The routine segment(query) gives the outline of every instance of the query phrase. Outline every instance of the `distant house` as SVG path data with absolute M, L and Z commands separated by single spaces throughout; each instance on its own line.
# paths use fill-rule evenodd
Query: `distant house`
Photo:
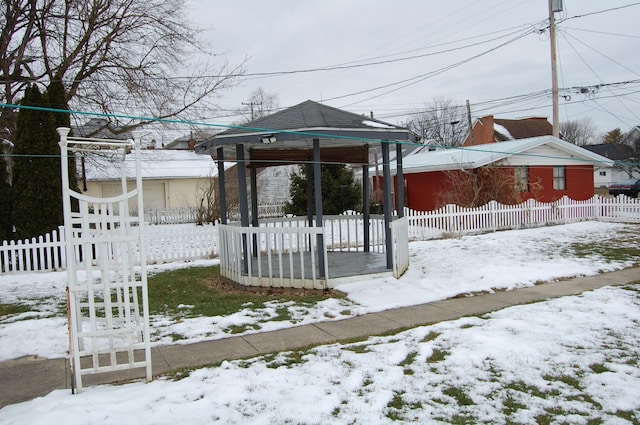
M 565 196 L 578 200 L 586 200 L 594 195 L 594 166 L 613 165 L 613 161 L 590 151 L 552 136 L 540 136 L 531 138 L 441 150 L 420 153 L 406 157 L 403 161 L 406 201 L 409 208 L 423 211 L 436 209 L 444 204 L 445 194 L 455 189 L 455 181 L 462 173 L 486 167 L 497 168 L 513 179 L 514 190 L 518 191 L 520 201 L 532 198 L 545 202 L 553 201 Z
M 545 117 L 538 117 L 519 119 L 498 119 L 491 115 L 477 119 L 473 125 L 471 132 L 464 141 L 463 146 L 470 146 L 509 141 L 548 135 L 552 135 L 552 126 Z
M 105 139 L 103 138 L 123 140 L 133 139 L 131 132 L 126 129 L 122 128 L 103 118 L 93 118 L 81 125 L 72 126 L 72 136 L 77 137 L 87 137 Z
M 628 131 L 624 134 L 620 142 L 620 143 L 632 146 L 637 142 L 635 141 L 640 141 L 640 126 L 634 126 Z
M 196 144 L 201 142 L 210 138 L 221 130 L 196 130 L 190 132 L 190 134 L 179 137 L 164 145 L 163 149 L 186 150 L 194 150 Z
M 141 151 L 141 159 L 143 186 L 144 191 L 143 196 L 145 209 L 154 209 L 188 207 L 198 206 L 203 195 L 202 190 L 212 183 L 211 178 L 217 178 L 217 167 L 210 157 L 202 155 L 196 155 L 193 151 L 173 150 L 146 149 Z M 104 197 L 116 196 L 122 193 L 122 187 L 119 167 L 106 156 L 93 156 L 85 160 L 87 188 L 86 193 L 91 196 Z M 125 162 L 127 179 L 133 181 L 135 174 L 133 158 L 126 158 Z M 136 209 L 132 204 L 131 208 Z
M 590 151 L 614 161 L 614 165 L 603 165 L 594 168 L 594 184 L 596 189 L 606 189 L 612 184 L 626 179 L 636 177 L 640 178 L 640 173 L 631 165 L 637 163 L 635 153 L 633 148 L 626 144 L 618 143 L 603 143 L 605 144 L 588 145 L 582 146 L 586 149 Z

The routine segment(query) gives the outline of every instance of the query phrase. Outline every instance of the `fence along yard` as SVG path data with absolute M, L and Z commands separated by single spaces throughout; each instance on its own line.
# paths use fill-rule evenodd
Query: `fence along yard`
M 477 208 L 466 208 L 454 205 L 448 205 L 438 210 L 422 212 L 405 209 L 405 216 L 408 220 L 408 240 L 426 240 L 451 235 L 460 235 L 567 223 L 589 220 L 640 222 L 640 200 L 619 196 L 614 198 L 596 195 L 587 201 L 576 201 L 565 197 L 553 203 L 542 203 L 532 200 L 516 205 L 504 205 L 493 202 Z M 190 260 L 215 257 L 219 254 L 218 245 L 218 227 L 213 225 L 196 226 L 192 225 L 147 226 L 147 264 Z M 66 254 L 64 248 L 64 232 L 61 228 L 46 235 L 22 241 L 3 241 L 0 247 L 0 273 L 65 270 L 66 266 Z M 345 243 L 344 233 L 335 229 L 350 229 L 361 216 L 344 215 L 328 220 L 325 227 L 326 242 L 342 249 L 354 248 L 353 243 Z M 348 239 L 359 244 L 362 238 L 353 237 Z M 283 225 L 289 222 L 291 218 L 280 218 Z M 274 218 L 263 225 L 273 226 Z

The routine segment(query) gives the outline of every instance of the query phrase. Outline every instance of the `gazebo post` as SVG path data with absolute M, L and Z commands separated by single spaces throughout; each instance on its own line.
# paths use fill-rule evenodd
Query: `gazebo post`
M 317 138 L 313 138 L 313 147 L 314 163 L 313 161 L 314 175 L 315 201 L 316 221 L 316 227 L 323 228 L 322 188 L 321 181 L 321 167 L 320 140 Z M 325 251 L 323 235 L 318 233 L 317 238 L 318 261 L 319 273 L 319 278 L 325 278 L 324 250 Z
M 221 224 L 227 224 L 227 207 L 226 200 L 225 179 L 224 160 L 224 156 L 223 147 L 219 147 L 217 150 L 218 181 L 218 194 L 219 198 L 218 200 L 220 208 L 220 220 Z
M 306 169 L 307 181 L 307 212 L 308 226 L 311 227 L 313 226 L 313 200 L 312 200 L 314 184 L 313 165 L 311 157 L 305 165 Z
M 246 169 L 246 164 L 244 152 L 244 144 L 236 144 L 236 153 L 238 177 L 238 183 L 239 197 L 241 221 L 241 227 L 249 227 L 247 192 Z M 248 251 L 246 233 L 243 233 L 242 239 L 244 260 L 243 264 L 244 272 L 248 274 Z
M 369 147 L 365 145 L 365 156 L 367 159 L 367 163 L 362 166 L 363 184 L 362 182 L 363 198 L 363 222 L 364 234 L 363 236 L 364 252 L 370 252 L 370 194 L 369 171 L 369 166 L 368 162 L 369 154 Z
M 404 217 L 405 194 L 404 191 L 403 163 L 402 144 L 397 142 L 396 142 L 396 203 L 397 215 L 399 218 Z
M 391 188 L 392 186 L 390 168 L 389 142 L 384 139 L 381 143 L 382 147 L 383 167 L 383 202 L 385 234 L 386 258 L 386 264 L 388 269 L 392 269 L 393 267 L 392 242 L 391 229 L 390 225 L 392 217 L 392 205 Z
M 252 225 L 254 227 L 259 227 L 258 206 L 257 183 L 257 170 L 255 167 L 251 167 L 250 170 L 251 200 L 251 204 L 252 214 L 251 213 Z M 252 242 L 253 250 L 253 256 L 257 257 L 258 253 L 257 235 L 254 233 Z

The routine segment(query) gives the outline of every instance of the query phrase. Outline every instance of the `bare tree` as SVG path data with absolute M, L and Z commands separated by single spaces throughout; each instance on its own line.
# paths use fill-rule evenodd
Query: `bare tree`
M 443 146 L 461 146 L 468 133 L 468 127 L 466 115 L 466 108 L 462 105 L 454 104 L 451 99 L 440 98 L 436 98 L 429 104 L 425 105 L 425 109 L 412 114 L 407 124 L 410 129 L 422 136 L 422 140 L 428 143 L 432 143 Z
M 584 118 L 580 120 L 571 120 L 560 123 L 560 132 L 564 140 L 577 145 L 582 146 L 595 143 L 597 138 L 597 128 L 594 124 L 591 118 Z
M 242 65 L 231 66 L 226 62 L 215 64 L 209 61 L 213 56 L 198 39 L 199 31 L 186 19 L 184 0 L 4 0 L 0 9 L 0 71 L 3 84 L 0 99 L 5 104 L 16 104 L 28 83 L 45 83 L 59 80 L 64 83 L 67 98 L 72 108 L 82 105 L 81 109 L 110 114 L 146 116 L 156 118 L 183 118 L 196 119 L 210 114 L 220 91 L 231 86 L 243 72 Z M 14 109 L 1 108 L 2 128 L 15 129 Z M 118 122 L 127 130 L 145 124 L 121 117 Z
M 521 194 L 526 191 L 536 200 L 543 188 L 539 180 L 527 182 L 526 187 L 522 187 L 517 171 L 500 163 L 495 166 L 489 166 L 466 170 L 453 170 L 445 172 L 446 189 L 438 194 L 438 206 L 443 206 L 447 204 L 454 204 L 466 207 L 475 207 L 482 206 L 491 201 L 496 201 L 502 204 L 509 205 L 521 202 Z

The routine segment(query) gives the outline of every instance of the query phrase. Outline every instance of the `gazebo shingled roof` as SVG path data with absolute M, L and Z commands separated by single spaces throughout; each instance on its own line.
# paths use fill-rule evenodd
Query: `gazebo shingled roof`
M 369 146 L 376 148 L 381 140 L 417 142 L 418 136 L 410 130 L 372 118 L 345 111 L 309 100 L 297 105 L 250 122 L 240 127 L 229 129 L 199 144 L 195 152 L 211 154 L 213 158 L 217 158 L 217 148 L 223 147 L 224 156 L 235 156 L 235 145 L 243 144 L 248 154 L 248 166 L 252 166 L 280 165 L 287 158 L 286 162 L 307 160 L 312 150 L 312 139 L 322 139 L 322 161 L 332 161 L 365 164 L 367 160 L 364 147 Z

